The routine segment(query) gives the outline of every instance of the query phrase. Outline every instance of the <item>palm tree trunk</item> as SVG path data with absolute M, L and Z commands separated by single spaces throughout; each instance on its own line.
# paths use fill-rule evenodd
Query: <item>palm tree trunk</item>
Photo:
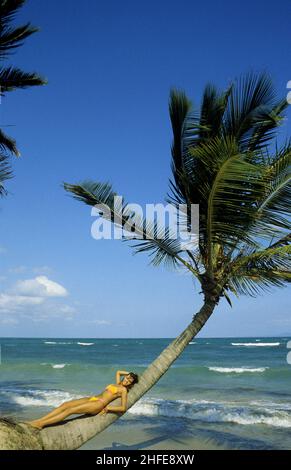
M 128 408 L 132 407 L 138 400 L 150 390 L 167 371 L 171 365 L 182 353 L 193 337 L 197 335 L 211 315 L 216 305 L 214 301 L 208 299 L 204 304 L 200 311 L 194 316 L 192 321 L 182 333 L 173 341 L 162 352 L 144 372 L 139 378 L 139 383 L 135 385 L 128 393 Z M 43 449 L 71 450 L 77 449 L 86 442 L 105 429 L 122 416 L 122 413 L 109 413 L 106 415 L 91 417 L 77 418 L 60 425 L 49 427 L 37 432 L 41 441 Z M 0 449 L 5 449 L 5 442 L 0 442 Z M 1 435 L 1 420 L 0 422 L 0 437 Z M 27 425 L 27 428 L 31 431 L 31 427 Z

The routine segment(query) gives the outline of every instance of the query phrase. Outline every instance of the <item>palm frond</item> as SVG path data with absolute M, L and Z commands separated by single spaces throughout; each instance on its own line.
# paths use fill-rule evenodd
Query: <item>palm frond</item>
M 26 0 L 0 0 L 0 8 L 1 16 L 0 14 L 2 24 L 5 26 L 11 23 L 19 9 L 26 3 Z
M 25 39 L 34 33 L 38 31 L 38 28 L 34 28 L 28 23 L 16 28 L 5 28 L 0 37 L 0 57 L 2 60 L 7 58 L 14 50 L 22 45 Z
M 282 105 L 278 105 L 274 88 L 271 78 L 265 73 L 260 74 L 248 73 L 237 80 L 233 87 L 228 101 L 228 105 L 225 116 L 225 131 L 227 135 L 235 136 L 242 150 L 258 148 L 262 143 L 262 138 L 265 145 L 272 137 L 271 129 L 277 125 L 277 120 L 282 110 Z
M 129 225 L 134 227 L 134 235 L 125 241 L 132 240 L 137 236 L 133 246 L 136 253 L 141 252 L 149 252 L 152 264 L 157 266 L 162 262 L 169 264 L 176 265 L 179 261 L 186 266 L 187 262 L 180 258 L 180 254 L 183 250 L 180 241 L 172 238 L 171 232 L 167 226 L 163 233 L 156 223 L 152 221 L 148 221 L 133 214 L 130 206 L 124 203 L 115 205 L 115 198 L 118 195 L 112 190 L 112 186 L 108 183 L 104 183 L 89 181 L 85 181 L 76 185 L 64 183 L 64 189 L 68 192 L 72 194 L 74 198 L 90 206 L 105 205 L 109 208 L 109 211 L 103 211 L 102 216 L 116 225 L 124 229 Z
M 271 140 L 276 136 L 277 127 L 282 124 L 284 118 L 283 111 L 287 108 L 288 104 L 287 99 L 280 99 L 278 103 L 262 106 L 256 111 L 256 120 L 254 120 L 253 130 L 251 135 L 248 140 L 245 138 L 245 144 L 249 150 L 262 149 L 266 150 L 266 147 Z
M 238 256 L 231 264 L 229 271 L 229 284 L 239 293 L 254 295 L 262 291 L 267 290 L 273 286 L 282 286 L 287 282 L 291 282 L 291 245 L 281 244 L 258 251 L 254 251 L 245 256 Z
M 151 265 L 158 266 L 163 263 L 170 266 L 177 266 L 179 259 L 179 255 L 184 251 L 181 244 L 180 240 L 171 237 L 171 232 L 168 226 L 163 231 L 159 233 L 158 228 L 156 224 L 150 223 L 152 224 L 148 224 L 147 233 L 147 240 L 143 241 L 136 241 L 134 245 L 132 245 L 136 253 L 146 252 L 150 255 Z
M 2 96 L 7 92 L 14 91 L 12 90 L 23 88 L 27 88 L 27 87 L 43 85 L 47 83 L 45 79 L 41 77 L 36 73 L 30 73 L 24 72 L 17 68 L 10 67 L 6 68 L 0 68 L 0 92 Z
M 229 289 L 237 295 L 245 295 L 253 297 L 266 292 L 270 292 L 272 287 L 284 287 L 286 283 L 291 281 L 291 275 L 289 271 L 285 273 L 281 272 L 275 273 L 277 272 L 261 271 L 259 272 L 255 271 L 242 273 L 237 273 L 235 277 L 234 275 L 229 282 Z
M 24 5 L 25 1 L 23 0 L 0 0 L 0 28 L 1 32 L 0 37 L 0 59 L 4 59 L 8 57 L 14 50 L 22 45 L 24 40 L 28 37 L 34 33 L 38 31 L 38 28 L 32 27 L 30 23 L 25 24 L 15 28 L 10 26 L 11 22 L 13 21 L 18 10 Z
M 281 270 L 285 271 L 291 268 L 291 246 L 289 243 L 286 245 L 282 245 L 265 248 L 264 250 L 254 251 L 249 254 L 245 256 L 238 256 L 233 262 L 231 266 L 231 274 L 242 269 L 246 270 L 251 269 L 260 269 L 261 266 L 265 270 L 269 269 L 277 271 Z
M 184 125 L 186 117 L 189 113 L 192 107 L 191 103 L 183 92 L 172 89 L 170 93 L 169 106 L 169 112 L 173 133 L 173 141 L 171 149 L 172 155 L 172 171 L 175 183 L 170 182 L 170 187 L 173 191 L 173 194 L 178 201 L 182 203 L 187 200 L 187 195 L 181 179 L 181 176 L 183 172 L 183 159 L 185 150 L 184 133 Z
M 206 212 L 204 220 L 200 221 L 200 230 L 210 250 L 213 243 L 221 243 L 232 248 L 238 240 L 251 243 L 250 233 L 245 231 L 246 224 L 253 219 L 255 212 L 255 203 L 261 196 L 264 190 L 264 185 L 262 179 L 262 169 L 256 165 L 252 164 L 249 157 L 241 153 L 235 139 L 218 137 L 205 144 L 190 150 L 193 158 L 200 161 L 205 167 L 203 178 L 197 177 L 199 186 L 200 200 Z
M 0 153 L 0 196 L 2 197 L 7 194 L 7 192 L 4 186 L 4 182 L 11 178 L 12 177 L 12 173 L 10 165 L 8 160 L 8 156 Z
M 17 148 L 15 140 L 6 135 L 0 128 L 0 150 L 3 152 L 7 152 L 7 151 L 12 153 L 16 156 L 19 157 L 20 155 L 20 153 Z
M 279 240 L 275 241 L 272 240 L 271 245 L 270 243 L 269 248 L 273 248 L 283 246 L 289 245 L 287 244 L 291 243 L 291 233 L 288 233 L 288 234 L 280 238 Z
M 200 120 L 201 131 L 199 135 L 199 141 L 196 141 L 196 145 L 202 143 L 203 143 L 207 140 L 220 136 L 224 123 L 223 119 L 228 105 L 228 101 L 233 89 L 232 85 L 224 92 L 219 92 L 213 84 L 208 84 L 205 88 L 201 105 Z
M 291 188 L 291 141 L 288 141 L 276 154 L 271 164 L 267 166 L 265 171 L 266 187 L 265 197 L 258 207 L 258 213 L 264 218 L 268 217 L 270 223 L 277 224 L 286 228 L 290 227 L 290 223 L 288 223 L 287 218 L 290 214 Z

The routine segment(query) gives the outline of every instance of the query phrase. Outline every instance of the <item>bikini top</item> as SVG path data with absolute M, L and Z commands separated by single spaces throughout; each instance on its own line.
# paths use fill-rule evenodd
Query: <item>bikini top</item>
M 119 390 L 120 389 L 116 386 L 112 384 L 108 385 L 106 388 L 106 390 L 110 390 L 109 391 L 114 394 L 118 392 Z

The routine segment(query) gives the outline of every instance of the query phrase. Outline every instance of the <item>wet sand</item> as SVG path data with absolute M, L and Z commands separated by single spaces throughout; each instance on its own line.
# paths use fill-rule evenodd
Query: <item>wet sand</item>
M 169 422 L 166 429 L 166 425 L 160 426 L 158 422 L 155 426 L 151 423 L 143 425 L 137 424 L 131 420 L 128 420 L 120 425 L 121 421 L 117 425 L 115 423 L 80 448 L 80 450 L 94 449 L 97 450 L 184 450 L 198 450 L 223 449 L 224 447 L 218 445 L 210 439 L 200 439 L 188 434 L 184 431 L 177 432 L 176 427 L 171 427 Z

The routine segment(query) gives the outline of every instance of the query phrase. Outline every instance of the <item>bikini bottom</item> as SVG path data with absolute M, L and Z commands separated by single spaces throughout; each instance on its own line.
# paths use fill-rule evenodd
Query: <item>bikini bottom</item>
M 104 400 L 101 398 L 94 396 L 90 398 L 89 401 L 101 401 L 105 406 L 106 404 L 105 400 Z

